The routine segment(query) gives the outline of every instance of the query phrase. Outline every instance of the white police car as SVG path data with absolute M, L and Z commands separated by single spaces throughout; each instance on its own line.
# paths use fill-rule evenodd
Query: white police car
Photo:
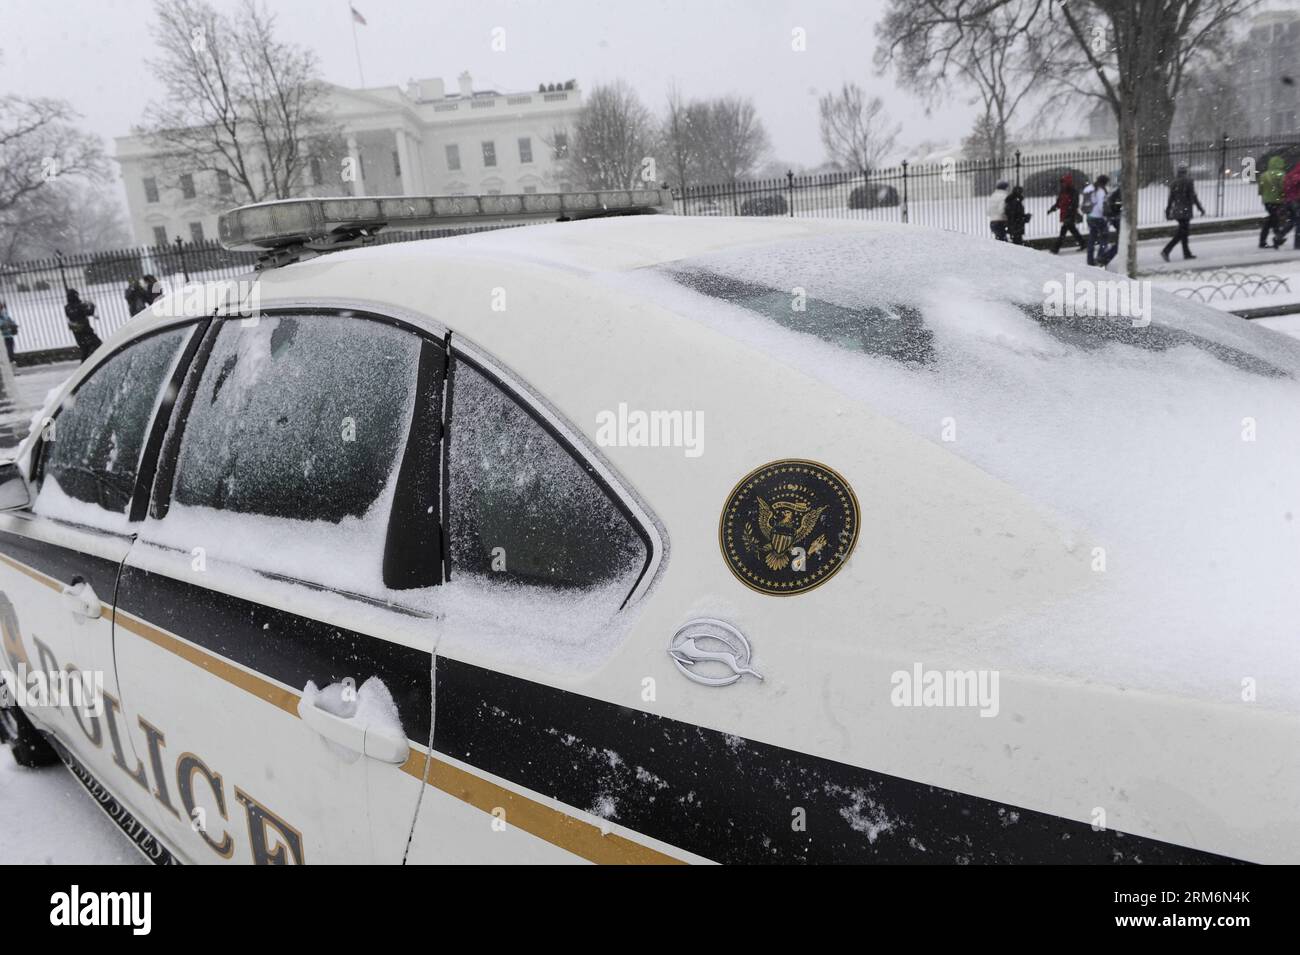
M 469 199 L 307 200 L 238 209 L 222 222 L 228 245 L 266 251 L 266 268 L 214 308 L 166 299 L 111 338 L 50 404 L 0 484 L 0 623 L 11 698 L 4 722 L 20 761 L 38 762 L 53 748 L 151 859 L 190 862 L 1031 862 L 1300 861 L 1300 702 L 1294 622 L 1300 614 L 1300 344 L 1202 307 L 1123 286 L 1029 250 L 911 227 L 794 220 L 625 216 L 340 251 L 382 228 L 515 215 L 567 218 L 664 207 L 650 193 Z M 75 699 L 81 676 L 103 691 Z

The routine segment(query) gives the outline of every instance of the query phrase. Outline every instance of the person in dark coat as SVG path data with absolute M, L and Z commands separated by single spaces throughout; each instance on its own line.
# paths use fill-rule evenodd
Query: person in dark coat
M 1196 193 L 1194 184 L 1188 173 L 1188 167 L 1181 163 L 1177 168 L 1175 177 L 1170 186 L 1165 213 L 1166 218 L 1177 221 L 1177 226 L 1170 240 L 1161 252 L 1161 257 L 1166 262 L 1170 261 L 1170 253 L 1176 245 L 1181 243 L 1184 259 L 1195 259 L 1189 248 L 1190 222 L 1195 207 L 1203 216 L 1206 212 L 1200 203 Z
M 1005 218 L 1007 235 L 1012 244 L 1023 245 L 1025 229 L 1031 215 L 1025 212 L 1024 205 L 1024 191 L 1022 186 L 1016 185 L 1010 192 L 1005 201 Z
M 93 302 L 82 301 L 76 289 L 67 289 L 65 311 L 69 329 L 72 333 L 81 354 L 81 361 L 86 360 L 102 343 L 91 327 L 90 320 L 94 315 L 95 309 Z
M 1068 172 L 1061 176 L 1057 199 L 1047 212 L 1059 211 L 1060 229 L 1057 239 L 1051 249 L 1053 254 L 1059 254 L 1061 246 L 1067 234 L 1072 235 L 1082 252 L 1087 246 L 1077 227 L 1079 193 L 1073 182 L 1073 175 Z
M 1103 268 L 1107 267 L 1109 263 L 1117 254 L 1119 250 L 1119 238 L 1123 204 L 1122 199 L 1121 187 L 1118 183 L 1108 194 L 1103 205 L 1103 213 L 1108 229 L 1113 229 L 1115 234 L 1113 243 L 1107 238 L 1108 246 L 1106 253 L 1097 260 L 1098 264 Z
M 128 306 L 129 314 L 133 316 L 144 310 L 148 304 L 147 294 L 142 287 L 139 279 L 132 278 L 129 282 L 124 294 Z
M 162 287 L 158 279 L 153 274 L 146 274 L 142 280 L 144 294 L 145 308 L 152 304 L 163 295 Z
M 6 302 L 0 301 L 0 333 L 3 337 L 9 360 L 12 364 L 15 358 L 15 339 L 20 327 L 9 314 Z

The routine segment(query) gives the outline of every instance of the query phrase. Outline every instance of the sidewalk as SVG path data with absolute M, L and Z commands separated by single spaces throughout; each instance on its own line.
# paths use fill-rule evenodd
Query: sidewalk
M 1196 259 L 1184 261 L 1180 248 L 1171 252 L 1169 264 L 1163 261 L 1159 254 L 1169 238 L 1140 240 L 1138 250 L 1138 270 L 1141 277 L 1159 278 L 1162 273 L 1175 273 L 1189 269 L 1208 270 L 1223 268 L 1247 272 L 1276 272 L 1279 265 L 1300 263 L 1300 251 L 1293 248 L 1293 237 L 1288 234 L 1286 247 L 1276 250 L 1258 250 L 1258 233 L 1253 231 L 1211 234 L 1191 237 L 1189 245 Z M 1084 253 L 1077 250 L 1077 246 L 1069 246 L 1060 253 L 1062 259 L 1084 261 Z M 1120 252 L 1109 266 L 1109 271 L 1116 272 L 1122 269 L 1125 249 L 1121 246 Z
M 16 401 L 0 413 L 0 450 L 11 448 L 27 436 L 32 416 L 43 404 L 47 393 L 64 382 L 78 367 L 78 361 L 14 369 L 18 392 Z

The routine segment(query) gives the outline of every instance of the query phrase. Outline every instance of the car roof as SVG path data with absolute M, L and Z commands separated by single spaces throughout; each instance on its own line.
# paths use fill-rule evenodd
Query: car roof
M 1281 476 L 1300 469 L 1300 344 L 1236 318 L 1157 291 L 1150 334 L 1131 328 L 1128 320 L 1044 322 L 1045 287 L 1058 280 L 1117 281 L 1122 277 L 1028 249 L 915 226 L 773 218 L 639 216 L 531 227 L 342 251 L 261 273 L 263 305 L 312 303 L 395 313 L 442 335 L 448 328 L 597 445 L 597 415 L 619 407 L 704 412 L 707 451 L 695 460 L 635 447 L 600 447 L 611 467 L 673 528 L 708 523 L 736 480 L 757 465 L 785 458 L 812 458 L 844 474 L 865 500 L 892 501 L 898 518 L 867 511 L 877 536 L 899 521 L 893 543 L 869 544 L 846 573 L 862 585 L 830 587 L 852 615 L 887 609 L 900 620 L 963 579 L 971 586 L 968 620 L 949 604 L 924 638 L 953 656 L 975 645 L 1037 670 L 1223 699 L 1236 687 L 1222 675 L 1280 672 L 1296 663 L 1292 622 L 1300 611 L 1293 526 L 1300 502 Z M 929 353 L 876 353 L 825 340 L 679 279 L 692 271 L 772 290 L 768 311 L 801 290 L 824 305 L 879 308 L 886 319 L 914 310 Z M 956 559 L 982 539 L 992 547 L 976 575 Z M 1267 703 L 1300 710 L 1300 687 L 1275 688 Z M 108 344 L 172 320 L 141 316 Z M 1260 440 L 1243 437 L 1258 424 Z

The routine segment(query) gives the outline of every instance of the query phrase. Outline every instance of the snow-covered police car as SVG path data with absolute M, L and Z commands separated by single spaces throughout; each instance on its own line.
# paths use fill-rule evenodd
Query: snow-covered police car
M 1248 323 L 1033 251 L 914 227 L 805 220 L 596 214 L 662 210 L 664 198 L 647 194 L 293 201 L 234 210 L 221 223 L 226 244 L 265 253 L 254 283 L 227 285 L 219 303 L 173 294 L 114 335 L 51 400 L 0 482 L 0 622 L 8 687 L 4 724 L 20 762 L 60 756 L 148 856 L 162 862 L 1037 862 L 1300 861 L 1300 660 L 1294 622 L 1300 617 L 1300 344 Z M 579 220 L 388 245 L 366 244 L 379 229 L 515 216 Z

